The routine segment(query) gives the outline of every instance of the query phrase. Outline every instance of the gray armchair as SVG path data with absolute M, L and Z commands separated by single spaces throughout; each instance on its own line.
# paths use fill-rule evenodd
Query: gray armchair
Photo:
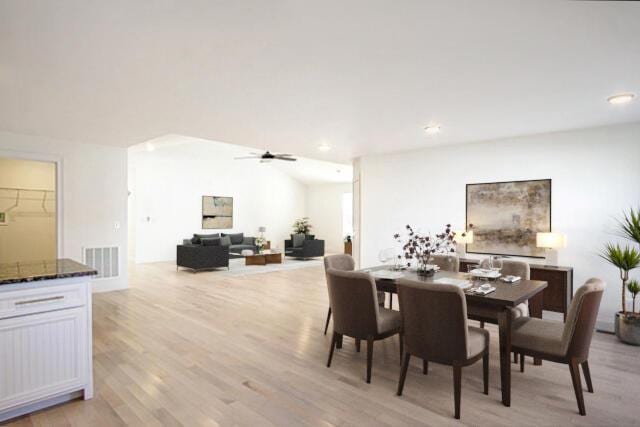
M 295 238 L 293 239 L 285 240 L 285 255 L 297 258 L 304 258 L 304 259 L 324 256 L 325 250 L 325 244 L 324 240 L 319 240 L 312 237 L 314 236 L 310 236 L 298 242 L 294 242 Z

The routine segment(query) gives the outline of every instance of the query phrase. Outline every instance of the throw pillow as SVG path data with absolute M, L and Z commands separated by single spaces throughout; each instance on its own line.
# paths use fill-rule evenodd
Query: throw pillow
M 221 243 L 221 238 L 219 237 L 215 237 L 211 238 L 201 238 L 202 245 L 205 246 L 219 246 Z
M 303 234 L 294 234 L 292 235 L 293 247 L 302 247 L 305 239 L 305 235 Z
M 233 234 L 224 234 L 224 236 L 228 236 L 230 238 L 231 242 L 231 244 L 236 245 L 242 244 L 243 243 L 244 235 L 243 233 L 237 233 Z
M 220 238 L 220 244 L 223 246 L 230 246 L 231 244 L 231 240 L 229 236 L 227 235 L 226 235 Z
M 191 242 L 194 244 L 201 244 L 201 239 L 205 238 L 209 238 L 220 237 L 220 233 L 216 233 L 214 234 L 194 234 L 192 240 L 191 238 Z

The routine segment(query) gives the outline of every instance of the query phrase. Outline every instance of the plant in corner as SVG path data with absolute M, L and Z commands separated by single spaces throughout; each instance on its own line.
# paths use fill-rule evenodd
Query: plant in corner
M 635 301 L 638 291 L 637 281 L 633 280 L 628 283 L 630 271 L 640 266 L 640 252 L 626 244 L 623 248 L 621 245 L 608 243 L 600 256 L 611 264 L 618 268 L 620 273 L 620 278 L 622 282 L 621 297 L 621 311 L 616 313 L 615 324 L 615 332 L 618 338 L 623 342 L 636 345 L 640 345 L 640 313 L 635 313 Z M 621 232 L 621 236 L 630 240 L 634 241 L 640 245 L 640 210 L 636 212 L 632 207 L 629 213 L 625 213 L 622 220 L 619 221 Z M 633 299 L 633 307 L 631 312 L 627 311 L 626 296 L 627 291 L 631 292 Z
M 298 219 L 294 222 L 293 227 L 293 232 L 296 234 L 309 234 L 310 230 L 311 230 L 312 226 L 310 223 L 310 219 L 308 217 L 304 217 L 299 219 Z

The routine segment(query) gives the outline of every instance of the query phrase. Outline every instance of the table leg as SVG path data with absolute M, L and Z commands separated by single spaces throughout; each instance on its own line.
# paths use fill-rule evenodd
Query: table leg
M 512 316 L 510 308 L 507 308 L 498 314 L 499 337 L 500 345 L 500 359 L 501 381 L 502 403 L 509 408 L 510 404 L 511 378 L 511 330 Z
M 528 303 L 529 307 L 529 311 L 530 317 L 542 318 L 543 304 L 543 292 L 540 292 L 533 297 L 529 299 Z M 538 358 L 534 358 L 534 365 L 542 365 L 542 360 Z

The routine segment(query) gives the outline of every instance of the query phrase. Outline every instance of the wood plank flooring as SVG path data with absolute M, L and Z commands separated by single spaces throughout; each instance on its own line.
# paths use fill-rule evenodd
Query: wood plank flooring
M 431 363 L 429 375 L 423 377 L 421 360 L 412 360 L 402 398 L 395 396 L 400 366 L 397 337 L 375 343 L 372 384 L 365 384 L 366 352 L 356 353 L 352 339 L 345 338 L 344 348 L 336 351 L 331 369 L 325 368 L 330 336 L 322 334 L 327 307 L 327 295 L 322 268 L 317 267 L 237 277 L 222 277 L 214 272 L 194 274 L 184 271 L 176 272 L 174 263 L 160 263 L 134 266 L 130 269 L 130 290 L 94 295 L 94 350 L 95 398 L 89 401 L 74 401 L 15 420 L 11 426 L 165 426 L 229 426 L 474 425 L 574 425 L 621 426 L 640 425 L 640 348 L 623 345 L 610 335 L 595 334 L 590 361 L 595 394 L 585 393 L 587 417 L 578 415 L 568 367 L 547 362 L 537 367 L 528 359 L 524 375 L 512 364 L 512 407 L 506 408 L 500 402 L 497 328 L 488 326 L 491 333 L 490 396 L 482 395 L 482 363 L 462 369 L 462 419 L 453 419 L 453 384 L 451 368 Z

